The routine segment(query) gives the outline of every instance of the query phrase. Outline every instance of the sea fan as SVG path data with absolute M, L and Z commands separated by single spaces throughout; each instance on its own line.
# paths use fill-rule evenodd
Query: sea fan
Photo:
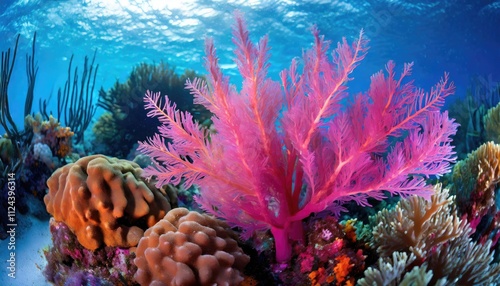
M 206 40 L 206 82 L 197 79 L 186 84 L 195 97 L 195 102 L 203 105 L 213 113 L 213 126 L 217 133 L 209 134 L 193 121 L 191 114 L 177 111 L 174 104 L 166 97 L 162 101 L 160 94 L 146 93 L 145 99 L 148 116 L 158 117 L 162 123 L 159 133 L 140 145 L 139 150 L 153 159 L 154 165 L 146 170 L 146 175 L 157 177 L 159 186 L 169 183 L 184 183 L 185 187 L 198 183 L 201 189 L 197 201 L 206 211 L 244 230 L 244 235 L 250 235 L 253 231 L 270 229 L 275 239 L 277 261 L 285 261 L 292 255 L 289 238 L 300 239 L 302 234 L 301 220 L 314 213 L 326 210 L 337 212 L 342 210 L 342 203 L 353 199 L 362 206 L 368 206 L 367 198 L 383 199 L 382 191 L 386 190 L 393 194 L 430 196 L 431 190 L 425 183 L 425 177 L 446 173 L 454 159 L 449 137 L 456 132 L 457 125 L 439 110 L 445 97 L 454 92 L 453 84 L 448 84 L 447 74 L 428 94 L 404 79 L 411 73 L 411 64 L 406 64 L 400 77 L 396 79 L 393 62 L 389 62 L 386 68 L 388 75 L 380 72 L 372 76 L 369 92 L 349 97 L 346 84 L 351 80 L 350 75 L 366 54 L 366 41 L 362 32 L 351 46 L 344 39 L 332 53 L 332 59 L 328 58 L 329 43 L 313 28 L 314 46 L 303 54 L 302 72 L 298 71 L 299 61 L 293 60 L 289 69 L 281 73 L 281 85 L 267 77 L 269 51 L 267 37 L 263 38 L 254 46 L 241 16 L 237 15 L 233 31 L 237 66 L 243 79 L 241 91 L 237 90 L 221 72 L 212 39 Z

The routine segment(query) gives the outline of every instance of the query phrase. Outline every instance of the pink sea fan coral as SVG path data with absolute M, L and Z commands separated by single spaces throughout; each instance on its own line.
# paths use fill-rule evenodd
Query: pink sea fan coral
M 389 62 L 386 67 L 387 76 L 381 71 L 372 76 L 368 92 L 348 97 L 347 84 L 354 69 L 365 56 L 367 42 L 362 33 L 350 46 L 344 38 L 329 57 L 329 43 L 313 28 L 314 44 L 312 48 L 304 52 L 301 72 L 297 60 L 293 60 L 289 69 L 281 72 L 281 85 L 267 77 L 269 50 L 267 37 L 262 38 L 257 45 L 253 44 L 241 16 L 237 15 L 233 31 L 236 62 L 243 80 L 239 93 L 221 72 L 212 39 L 206 41 L 206 83 L 199 79 L 187 82 L 187 86 L 195 97 L 195 102 L 203 105 L 213 113 L 213 126 L 217 133 L 210 134 L 192 120 L 192 115 L 176 110 L 176 106 L 166 97 L 163 101 L 158 93 L 146 92 L 145 101 L 149 116 L 158 117 L 162 124 L 159 128 L 159 133 L 140 145 L 139 150 L 151 157 L 156 164 L 146 170 L 146 175 L 157 177 L 159 186 L 169 183 L 199 184 L 201 188 L 197 201 L 208 212 L 226 220 L 229 224 L 241 227 L 247 236 L 255 230 L 270 229 L 275 239 L 277 261 L 286 261 L 291 255 L 290 238 L 299 239 L 302 235 L 301 220 L 313 213 L 329 210 L 336 212 L 343 210 L 342 203 L 352 200 L 363 206 L 367 206 L 369 197 L 381 199 L 383 190 L 405 196 L 414 194 L 428 196 L 431 192 L 424 179 L 430 175 L 439 175 L 448 171 L 454 158 L 450 136 L 456 132 L 457 125 L 439 110 L 445 98 L 455 90 L 453 84 L 448 84 L 448 74 L 427 93 L 405 80 L 411 71 L 412 64 L 406 64 L 399 78 L 394 74 L 395 63 Z

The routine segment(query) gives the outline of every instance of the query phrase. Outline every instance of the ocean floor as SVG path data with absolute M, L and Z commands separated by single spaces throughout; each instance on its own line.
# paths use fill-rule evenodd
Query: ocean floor
M 2 262 L 0 272 L 0 285 L 5 286 L 23 286 L 34 285 L 38 286 L 53 285 L 47 282 L 42 272 L 46 265 L 46 261 L 43 253 L 43 249 L 47 249 L 52 243 L 48 220 L 41 220 L 30 214 L 23 215 L 17 214 L 16 218 L 18 223 L 15 232 L 15 250 L 9 250 L 9 239 L 4 240 L 0 240 L 0 258 Z M 11 251 L 15 253 L 15 278 L 8 277 L 10 270 L 7 268 L 10 262 L 6 261 L 10 258 Z

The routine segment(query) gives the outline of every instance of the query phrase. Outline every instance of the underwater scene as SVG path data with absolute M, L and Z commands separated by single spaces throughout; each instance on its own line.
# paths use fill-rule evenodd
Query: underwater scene
M 58 0 L 0 0 L 0 285 L 177 285 L 337 285 L 341 286 L 418 285 L 500 285 L 500 2 L 492 0 L 405 1 L 399 0 L 279 0 Z

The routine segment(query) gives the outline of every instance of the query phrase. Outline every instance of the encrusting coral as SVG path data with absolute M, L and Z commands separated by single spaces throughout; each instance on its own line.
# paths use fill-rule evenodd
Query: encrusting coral
M 50 230 L 52 237 L 52 246 L 43 252 L 47 260 L 47 265 L 43 272 L 48 281 L 58 286 L 69 285 L 97 285 L 101 286 L 134 285 L 138 285 L 134 281 L 133 277 L 137 269 L 133 263 L 136 254 L 130 249 L 114 247 L 105 247 L 94 250 L 88 250 L 82 246 L 67 225 L 62 222 L 58 222 L 51 218 L 50 221 Z
M 132 247 L 136 246 L 143 234 L 145 229 L 152 226 L 164 216 L 171 208 L 167 194 L 148 183 L 141 176 L 142 170 L 136 163 L 100 155 L 92 155 L 80 159 L 74 163 L 69 164 L 56 170 L 47 181 L 49 191 L 44 198 L 47 210 L 56 220 L 64 222 L 75 234 L 82 245 L 91 250 L 104 246 Z M 170 190 L 166 188 L 162 190 Z
M 197 285 L 238 285 L 243 281 L 242 272 L 250 258 L 242 252 L 236 241 L 237 235 L 223 222 L 208 215 L 190 211 L 184 208 L 177 208 L 172 210 L 161 220 L 155 225 L 146 231 L 137 248 L 134 262 L 138 269 L 134 278 L 142 285 L 176 285 L 180 286 Z

